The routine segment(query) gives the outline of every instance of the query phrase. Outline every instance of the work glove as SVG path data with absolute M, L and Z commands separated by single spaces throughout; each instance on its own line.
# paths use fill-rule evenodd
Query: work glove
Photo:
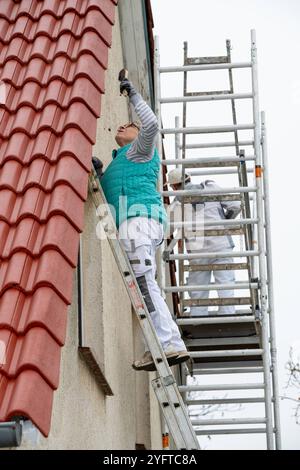
M 235 211 L 233 210 L 229 210 L 231 209 L 227 210 L 225 218 L 227 219 L 231 219 L 235 218 Z
M 95 170 L 99 179 L 100 179 L 103 174 L 103 165 L 102 161 L 98 158 L 96 157 L 92 157 L 92 162 Z
M 126 78 L 122 80 L 120 84 L 120 92 L 122 95 L 124 91 L 126 91 L 128 96 L 130 97 L 137 93 L 134 87 L 131 82 L 127 79 Z

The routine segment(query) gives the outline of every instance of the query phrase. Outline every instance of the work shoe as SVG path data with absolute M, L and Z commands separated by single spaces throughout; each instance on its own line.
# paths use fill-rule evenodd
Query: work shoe
M 154 362 L 151 354 L 150 351 L 146 351 L 140 360 L 136 360 L 132 365 L 133 368 L 138 371 L 142 370 L 151 371 L 156 370 Z
M 178 357 L 178 352 L 172 347 L 174 346 L 169 345 L 164 351 L 166 357 L 169 365 L 172 365 L 174 360 Z
M 135 361 L 132 365 L 133 368 L 138 371 L 142 370 L 149 371 L 155 371 L 156 369 L 155 364 L 151 355 L 150 351 L 146 351 L 143 356 L 141 360 L 139 360 Z M 171 362 L 175 360 L 177 358 L 178 354 L 178 353 L 172 346 L 168 346 L 164 351 L 165 354 L 168 361 L 169 365 L 171 365 Z
M 168 359 L 169 365 L 174 365 L 179 364 L 183 362 L 187 361 L 191 358 L 190 353 L 186 350 L 180 350 L 182 351 L 177 351 L 177 356 L 169 360 Z

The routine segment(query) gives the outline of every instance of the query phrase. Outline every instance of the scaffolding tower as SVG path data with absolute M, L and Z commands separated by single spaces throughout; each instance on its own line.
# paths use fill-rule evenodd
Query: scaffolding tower
M 256 37 L 255 30 L 251 30 L 251 61 L 237 63 L 231 62 L 231 41 L 226 41 L 226 55 L 215 57 L 188 57 L 188 45 L 184 43 L 184 66 L 160 67 L 158 37 L 155 41 L 155 109 L 160 125 L 159 154 L 164 155 L 163 138 L 170 135 L 175 137 L 175 155 L 163 159 L 160 183 L 160 190 L 167 203 L 174 195 L 181 198 L 181 222 L 173 222 L 173 228 L 179 230 L 180 236 L 169 237 L 160 251 L 159 280 L 165 295 L 172 294 L 174 313 L 192 357 L 192 367 L 181 366 L 181 385 L 179 389 L 189 410 L 201 405 L 264 404 L 264 416 L 226 419 L 201 418 L 192 420 L 196 435 L 231 434 L 266 434 L 267 449 L 281 448 L 274 312 L 267 153 L 265 115 L 259 111 Z M 221 221 L 222 229 L 219 221 L 204 222 L 204 236 L 240 236 L 243 245 L 240 250 L 205 253 L 187 252 L 185 245 L 185 230 L 190 227 L 191 222 L 186 220 L 185 214 L 188 203 L 239 200 L 242 208 L 240 218 Z M 218 120 L 215 126 L 188 127 L 188 104 L 197 102 L 200 109 L 203 102 L 221 101 L 230 101 L 231 123 L 220 123 L 221 114 L 217 116 Z M 223 90 L 194 92 L 188 92 L 188 74 L 207 70 L 228 72 L 229 87 Z M 230 284 L 188 285 L 185 277 L 190 271 L 203 270 L 212 271 L 216 269 L 233 270 L 245 278 Z M 219 189 L 185 189 L 184 175 L 187 168 L 190 175 L 196 178 L 208 175 L 218 178 L 222 175 L 230 175 L 236 179 L 236 185 Z M 161 75 L 183 73 L 183 97 L 163 97 L 161 93 Z M 182 103 L 182 127 L 175 115 L 175 128 L 162 128 L 162 105 Z M 234 69 L 248 69 L 251 73 L 251 91 L 247 93 L 234 93 L 233 73 Z M 179 191 L 166 190 L 165 186 L 167 169 L 175 167 L 182 167 L 183 188 Z M 199 299 L 188 298 L 189 291 L 215 291 L 234 290 L 235 297 Z M 251 115 L 247 123 L 238 123 L 237 103 L 241 100 L 252 100 Z M 208 315 L 199 317 L 189 315 L 189 308 L 195 306 L 206 306 L 210 308 Z M 236 308 L 234 315 L 220 315 L 214 308 L 223 305 L 230 305 Z M 189 136 L 211 135 L 210 142 L 190 143 Z M 217 264 L 193 264 L 200 259 L 221 259 Z M 213 397 L 214 391 L 234 393 L 234 397 Z M 191 373 L 200 378 L 196 386 L 186 382 Z M 193 392 L 205 392 L 212 394 L 209 398 L 193 398 Z M 208 149 L 215 149 L 216 156 L 200 155 Z M 204 379 L 213 375 L 218 380 L 208 385 Z M 217 137 L 224 133 L 232 140 L 220 141 Z M 245 131 L 252 137 L 242 140 L 239 135 Z M 235 258 L 233 263 L 222 263 L 222 258 Z M 196 149 L 198 156 L 190 155 L 190 151 Z M 231 156 L 223 155 L 233 148 Z M 235 292 L 247 292 L 244 296 Z M 250 378 L 258 378 L 254 383 Z

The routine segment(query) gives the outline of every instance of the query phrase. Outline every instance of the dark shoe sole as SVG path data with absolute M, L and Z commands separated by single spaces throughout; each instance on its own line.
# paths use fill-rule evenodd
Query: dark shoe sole
M 148 364 L 141 367 L 136 367 L 133 363 L 132 365 L 133 369 L 137 371 L 155 371 L 156 369 L 154 362 L 149 364 Z
M 177 363 L 174 361 L 176 361 L 178 357 L 178 355 L 175 355 L 177 356 L 167 358 L 168 364 L 171 366 Z
M 178 356 L 177 357 L 172 359 L 172 364 L 168 361 L 170 365 L 175 365 L 185 362 L 191 359 L 191 356 L 188 354 L 184 355 Z

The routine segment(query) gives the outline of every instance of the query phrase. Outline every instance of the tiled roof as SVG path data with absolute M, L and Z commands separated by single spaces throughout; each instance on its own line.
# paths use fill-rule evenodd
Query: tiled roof
M 16 416 L 25 416 L 32 420 L 46 437 L 49 433 L 54 389 L 58 388 L 61 348 L 65 342 L 67 306 L 71 303 L 73 274 L 77 261 L 79 234 L 82 230 L 84 205 L 87 195 L 87 184 L 91 163 L 92 145 L 95 140 L 97 119 L 100 114 L 101 95 L 104 91 L 104 75 L 108 60 L 108 48 L 111 44 L 116 0 L 0 0 L 0 78 L 5 84 L 7 96 L 4 104 L 0 105 L 0 339 L 6 348 L 6 361 L 0 369 L 0 421 L 6 421 Z

